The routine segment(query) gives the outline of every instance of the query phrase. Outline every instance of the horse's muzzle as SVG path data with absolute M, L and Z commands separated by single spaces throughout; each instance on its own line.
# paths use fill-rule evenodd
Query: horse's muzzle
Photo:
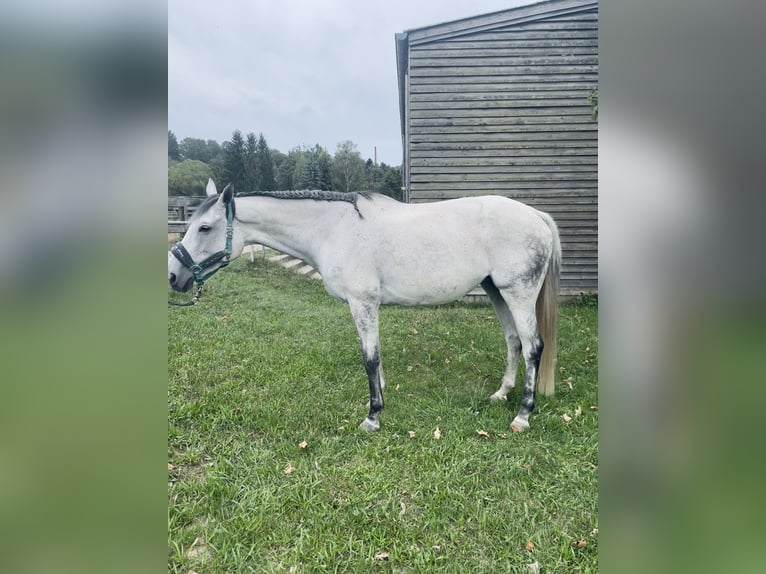
M 172 289 L 176 291 L 183 292 L 187 292 L 191 287 L 194 281 L 194 277 L 190 275 L 187 279 L 185 283 L 181 284 L 178 281 L 178 279 L 175 273 L 170 273 L 169 278 L 169 282 Z

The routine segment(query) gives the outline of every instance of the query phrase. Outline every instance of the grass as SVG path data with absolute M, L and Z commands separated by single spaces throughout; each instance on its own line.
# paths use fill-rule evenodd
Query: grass
M 381 431 L 370 435 L 356 430 L 366 413 L 367 385 L 355 331 L 347 307 L 327 296 L 320 282 L 295 275 L 276 265 L 242 257 L 208 283 L 199 306 L 169 309 L 168 567 L 170 572 L 292 572 L 531 572 L 527 564 L 538 562 L 541 572 L 598 572 L 597 432 L 597 307 L 582 302 L 561 306 L 558 379 L 555 397 L 540 397 L 527 433 L 510 433 L 509 426 L 520 402 L 519 384 L 505 404 L 491 404 L 487 397 L 497 389 L 504 368 L 505 348 L 500 327 L 489 304 L 413 308 L 383 307 L 381 314 L 382 357 L 388 383 Z M 569 545 L 579 539 L 587 543 L 579 549 Z

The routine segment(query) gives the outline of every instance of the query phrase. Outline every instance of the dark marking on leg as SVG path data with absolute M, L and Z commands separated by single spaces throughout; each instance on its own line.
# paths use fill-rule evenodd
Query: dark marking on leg
M 525 391 L 525 394 L 521 401 L 521 405 L 522 409 L 525 409 L 527 413 L 531 413 L 535 407 L 535 394 L 536 393 L 532 392 L 528 394 Z
M 507 346 L 507 357 L 505 370 L 500 387 L 497 391 L 490 396 L 490 401 L 505 400 L 510 390 L 514 387 L 518 365 L 518 361 L 522 347 L 521 340 L 518 334 L 512 314 L 503 296 L 491 276 L 487 276 L 481 283 L 493 306 L 503 330 Z
M 368 417 L 372 420 L 376 419 L 378 413 L 384 408 L 383 396 L 380 381 L 379 369 L 380 365 L 380 353 L 376 348 L 370 356 L 364 356 L 364 363 L 366 372 L 368 377 L 370 393 L 370 409 Z
M 378 413 L 383 409 L 382 374 L 378 325 L 378 311 L 379 301 L 373 300 L 357 300 L 351 299 L 349 304 L 357 329 L 361 345 L 362 357 L 368 379 L 370 395 L 369 415 L 360 425 L 360 429 L 369 432 L 379 431 Z
M 524 417 L 528 417 L 535 409 L 536 387 L 540 361 L 544 346 L 544 342 L 538 334 L 533 340 L 529 355 L 529 359 L 527 362 L 527 373 L 523 395 L 519 414 Z

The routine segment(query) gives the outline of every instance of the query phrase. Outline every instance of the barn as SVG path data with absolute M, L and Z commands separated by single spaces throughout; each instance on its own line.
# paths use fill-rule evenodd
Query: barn
M 407 202 L 426 202 L 473 195 L 500 194 L 520 200 L 551 214 L 559 225 L 563 255 L 561 295 L 597 292 L 598 132 L 588 95 L 598 84 L 598 3 L 590 0 L 551 0 L 502 11 L 406 31 L 395 35 L 403 148 L 403 196 Z

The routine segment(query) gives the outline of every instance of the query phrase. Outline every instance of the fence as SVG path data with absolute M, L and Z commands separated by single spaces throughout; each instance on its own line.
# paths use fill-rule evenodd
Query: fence
M 185 230 L 188 221 L 205 198 L 201 197 L 173 196 L 168 196 L 168 227 L 169 241 L 176 241 Z M 255 253 L 258 249 L 264 259 L 266 256 L 266 248 L 259 245 L 247 245 L 243 252 L 249 253 L 251 261 L 254 261 Z
M 205 198 L 201 197 L 173 196 L 168 196 L 168 233 L 181 233 L 185 230 L 186 224 L 196 210 Z

